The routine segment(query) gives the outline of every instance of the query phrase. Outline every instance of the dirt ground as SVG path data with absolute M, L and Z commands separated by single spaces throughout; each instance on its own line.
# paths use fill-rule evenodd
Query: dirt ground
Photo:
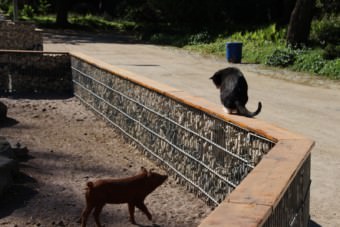
M 125 143 L 118 133 L 87 109 L 74 98 L 62 99 L 20 99 L 0 98 L 9 107 L 8 116 L 13 124 L 0 129 L 0 135 L 6 137 L 13 146 L 19 143 L 29 149 L 30 158 L 26 161 L 20 163 L 20 174 L 16 177 L 14 186 L 0 199 L 0 225 L 5 227 L 38 226 L 79 226 L 78 220 L 85 203 L 84 194 L 85 183 L 90 180 L 105 177 L 112 177 L 116 178 L 133 175 L 143 166 L 147 168 L 155 168 L 157 172 L 165 173 L 147 159 L 135 148 Z M 137 223 L 141 226 L 197 226 L 201 220 L 212 211 L 204 202 L 186 191 L 184 187 L 179 185 L 170 177 L 166 182 L 146 198 L 146 204 L 153 216 L 153 222 L 148 221 L 146 217 L 137 208 L 135 214 Z M 128 220 L 128 209 L 126 204 L 120 205 L 106 205 L 101 215 L 101 219 L 105 226 L 132 226 Z M 88 222 L 88 226 L 94 226 L 92 215 Z

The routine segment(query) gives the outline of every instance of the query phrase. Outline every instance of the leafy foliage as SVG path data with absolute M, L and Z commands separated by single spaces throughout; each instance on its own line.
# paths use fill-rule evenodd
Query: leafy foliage
M 323 15 L 330 15 L 335 14 L 335 15 L 340 13 L 340 1 L 338 0 L 317 0 L 316 5 L 320 14 Z
M 210 42 L 212 38 L 211 38 L 210 34 L 206 31 L 198 33 L 197 33 L 193 35 L 192 34 L 189 38 L 189 43 L 190 45 L 201 44 Z
M 325 75 L 333 79 L 340 79 L 340 59 L 338 58 L 336 59 L 331 61 L 327 61 L 324 65 L 322 69 L 318 72 L 322 75 Z
M 321 52 L 314 52 L 310 53 L 307 52 L 297 55 L 296 61 L 294 64 L 293 69 L 300 71 L 306 71 L 314 73 L 319 73 L 320 71 L 324 66 L 326 62 L 322 57 L 320 53 Z
M 340 16 L 338 15 L 339 16 L 335 16 L 325 17 L 320 20 L 315 20 L 312 22 L 311 33 L 310 38 L 311 36 L 311 40 L 324 46 L 328 44 L 340 45 Z
M 1 0 L 0 3 L 0 12 L 3 11 L 8 12 L 9 8 L 11 4 L 9 4 L 13 1 L 9 0 Z
M 52 5 L 48 0 L 39 0 L 39 3 L 37 7 L 37 12 L 41 15 L 46 15 L 49 11 Z
M 226 47 L 226 42 L 230 42 L 237 41 L 243 43 L 243 62 L 258 63 L 264 63 L 267 56 L 271 54 L 275 48 L 284 46 L 284 38 L 286 30 L 284 29 L 278 29 L 276 25 L 273 24 L 259 29 L 255 29 L 251 31 L 236 32 L 229 36 L 225 34 L 226 38 L 225 38 L 221 34 L 214 42 L 206 43 L 201 42 L 196 44 L 190 41 L 185 48 L 191 50 L 199 50 L 199 52 L 207 54 L 216 54 L 220 56 L 225 55 Z
M 24 5 L 23 9 L 20 12 L 22 17 L 33 18 L 35 14 L 35 11 L 32 6 L 28 5 Z
M 296 58 L 296 54 L 295 51 L 290 48 L 285 48 L 287 49 L 276 49 L 273 53 L 272 55 L 268 56 L 265 63 L 270 66 L 275 66 L 286 67 L 293 64 Z
M 322 55 L 324 59 L 331 60 L 338 58 L 340 58 L 340 45 L 338 45 L 328 44 L 324 49 L 324 51 Z

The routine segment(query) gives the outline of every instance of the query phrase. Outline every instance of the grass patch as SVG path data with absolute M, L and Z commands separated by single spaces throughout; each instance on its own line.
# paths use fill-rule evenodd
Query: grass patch
M 220 56 L 224 56 L 226 51 L 226 42 L 243 42 L 242 55 L 242 62 L 247 63 L 255 63 L 264 64 L 267 57 L 273 53 L 276 49 L 284 46 L 283 38 L 285 33 L 285 29 L 277 29 L 275 25 L 270 25 L 270 26 L 252 31 L 237 32 L 230 35 L 227 34 L 223 35 L 219 35 L 217 39 L 212 42 L 208 43 L 199 43 L 201 44 L 190 43 L 183 48 L 190 50 L 197 51 L 204 54 L 211 54 Z
M 271 25 L 266 27 L 250 31 L 237 32 L 229 35 L 220 36 L 211 42 L 205 43 L 189 43 L 183 47 L 186 49 L 204 54 L 210 54 L 218 56 L 225 56 L 227 42 L 243 42 L 242 57 L 242 63 L 248 63 L 263 64 L 275 67 L 286 67 L 292 70 L 305 72 L 319 75 L 338 80 L 340 79 L 340 63 L 339 52 L 340 46 L 336 45 L 326 46 L 326 48 L 322 48 L 322 46 L 315 46 L 311 48 L 294 49 L 286 46 L 285 36 L 286 32 L 286 29 L 277 29 L 275 25 Z

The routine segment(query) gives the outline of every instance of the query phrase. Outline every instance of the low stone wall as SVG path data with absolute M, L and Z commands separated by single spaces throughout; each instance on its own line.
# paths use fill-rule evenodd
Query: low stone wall
M 43 50 L 43 42 L 41 32 L 37 29 L 33 23 L 23 22 L 13 22 L 9 20 L 0 21 L 0 49 L 9 50 Z
M 73 88 L 71 71 L 70 68 L 70 59 L 68 53 L 53 53 L 29 51 L 8 51 L 0 50 L 0 93 L 5 94 L 18 94 L 29 93 L 42 94 L 46 93 L 61 94 L 72 94 Z

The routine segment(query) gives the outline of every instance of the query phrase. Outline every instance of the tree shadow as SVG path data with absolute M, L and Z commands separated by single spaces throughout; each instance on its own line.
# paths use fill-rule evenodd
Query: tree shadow
M 320 225 L 312 220 L 310 220 L 309 223 L 309 227 L 322 227 L 322 225 Z
M 139 227 L 160 227 L 162 226 L 154 223 L 150 225 L 145 225 L 136 223 L 135 225 Z
M 44 39 L 44 43 L 61 43 L 66 44 L 64 43 L 76 45 L 79 43 L 119 43 L 123 44 L 126 43 L 132 44 L 130 43 L 139 43 L 140 41 L 134 38 L 134 36 L 126 34 L 122 34 L 118 32 L 107 32 L 109 31 L 101 32 L 92 32 L 77 30 L 52 29 L 51 29 L 44 29 L 43 34 Z
M 11 127 L 19 123 L 18 121 L 12 118 L 7 117 L 1 121 L 0 124 L 0 128 L 6 128 Z
M 26 206 L 27 202 L 31 199 L 38 193 L 37 188 L 37 183 L 35 179 L 21 172 L 18 172 L 14 177 L 14 182 L 12 186 L 0 197 L 0 204 L 2 204 L 0 207 L 0 219 L 9 215 L 13 212 L 18 209 Z
M 73 92 L 64 92 L 60 93 L 56 92 L 45 92 L 41 93 L 27 92 L 16 92 L 14 93 L 0 93 L 0 97 L 5 97 L 11 99 L 23 99 L 42 100 L 48 100 L 50 99 L 63 100 L 74 97 L 74 96 Z

